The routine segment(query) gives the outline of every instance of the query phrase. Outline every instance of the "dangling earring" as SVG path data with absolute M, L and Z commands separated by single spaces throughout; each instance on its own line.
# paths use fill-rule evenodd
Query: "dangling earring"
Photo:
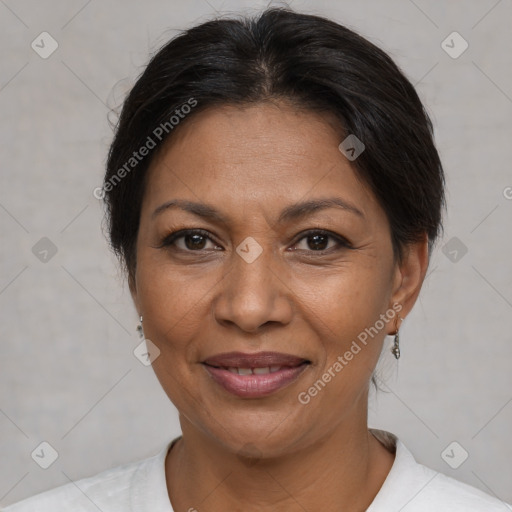
M 138 332 L 141 339 L 142 340 L 144 340 L 144 336 L 142 324 L 143 320 L 142 314 L 139 319 L 140 323 L 138 324 L 136 329 Z
M 402 322 L 404 319 L 398 315 L 397 314 L 397 319 L 395 322 L 395 332 L 390 334 L 395 336 L 393 344 L 393 346 L 391 349 L 392 354 L 393 354 L 397 361 L 400 357 L 399 338 L 399 333 L 398 320 L 399 318 Z

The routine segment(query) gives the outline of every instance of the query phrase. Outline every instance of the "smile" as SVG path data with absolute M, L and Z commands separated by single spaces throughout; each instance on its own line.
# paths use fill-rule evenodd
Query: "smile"
M 207 363 L 202 364 L 210 378 L 226 391 L 241 398 L 260 398 L 268 396 L 284 388 L 297 380 L 311 362 L 303 359 L 299 361 L 294 361 L 293 365 L 278 365 L 260 366 L 256 366 L 245 363 L 245 366 L 218 366 Z

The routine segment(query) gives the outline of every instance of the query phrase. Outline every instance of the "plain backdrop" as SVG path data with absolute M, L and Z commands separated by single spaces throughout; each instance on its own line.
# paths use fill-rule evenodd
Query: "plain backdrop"
M 178 31 L 220 14 L 258 12 L 267 2 L 207 0 L 90 1 L 2 0 L 0 4 L 0 232 L 0 342 L 0 505 L 7 505 L 23 498 L 118 465 L 152 456 L 180 432 L 176 411 L 161 388 L 150 366 L 144 366 L 132 353 L 139 344 L 136 314 L 128 291 L 102 233 L 102 208 L 92 191 L 101 184 L 106 154 L 112 135 L 108 121 L 110 109 L 119 106 L 150 55 Z M 385 391 L 371 397 L 369 425 L 396 433 L 422 463 L 512 503 L 512 371 L 512 175 L 511 171 L 512 57 L 512 2 L 491 0 L 434 2 L 425 0 L 293 1 L 290 6 L 296 10 L 327 16 L 354 29 L 390 53 L 416 87 L 435 124 L 436 138 L 447 176 L 448 211 L 444 237 L 436 247 L 421 296 L 401 331 L 402 356 L 397 364 L 389 352 L 392 339 L 388 338 L 379 369 Z M 41 469 L 32 453 L 47 441 L 59 455 L 49 469 Z M 45 59 L 31 45 L 45 38 L 45 52 L 54 44 L 43 32 L 49 33 L 59 47 Z

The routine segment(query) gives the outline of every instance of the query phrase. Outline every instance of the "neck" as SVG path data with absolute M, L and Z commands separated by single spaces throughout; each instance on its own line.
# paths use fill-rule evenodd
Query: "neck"
M 166 474 L 168 491 L 176 511 L 201 509 L 217 512 L 228 510 L 287 512 L 310 510 L 346 510 L 363 511 L 367 509 L 380 489 L 394 461 L 394 455 L 385 449 L 367 429 L 366 414 L 356 422 L 340 424 L 336 429 L 315 442 L 299 450 L 291 450 L 286 455 L 274 458 L 248 459 L 240 457 L 199 430 L 185 419 L 180 417 L 183 435 L 166 457 Z

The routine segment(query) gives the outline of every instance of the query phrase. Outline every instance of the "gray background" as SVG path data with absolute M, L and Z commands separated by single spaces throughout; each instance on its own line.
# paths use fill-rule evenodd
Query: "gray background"
M 0 259 L 1 364 L 0 379 L 0 504 L 6 505 L 33 494 L 99 472 L 107 468 L 153 455 L 180 432 L 176 413 L 149 366 L 145 367 L 131 353 L 139 343 L 135 329 L 137 320 L 130 296 L 101 232 L 102 210 L 91 191 L 101 184 L 105 156 L 112 133 L 107 121 L 109 109 L 118 105 L 152 52 L 172 35 L 219 12 L 256 11 L 267 3 L 213 0 L 133 2 L 0 0 L 0 108 L 1 118 Z M 380 366 L 385 390 L 370 402 L 371 425 L 396 433 L 421 462 L 512 503 L 512 443 L 509 436 L 512 422 L 512 263 L 512 207 L 511 136 L 512 90 L 511 33 L 512 5 L 510 0 L 453 1 L 389 0 L 295 2 L 292 8 L 328 16 L 358 31 L 389 52 L 416 86 L 434 120 L 438 145 L 446 169 L 449 207 L 444 238 L 436 248 L 420 300 L 402 327 L 402 357 L 397 365 L 386 348 Z M 57 450 L 59 458 L 46 471 L 34 462 L 30 454 L 44 440 Z M 42 31 L 50 32 L 60 46 L 48 59 L 42 59 L 30 46 Z M 440 44 L 455 30 L 470 44 L 459 58 L 449 57 Z M 450 454 L 456 462 L 466 449 L 470 457 L 457 469 L 450 468 L 440 455 L 453 440 L 461 444 Z M 32 247 L 45 236 L 57 247 L 56 255 L 42 253 L 48 241 Z

